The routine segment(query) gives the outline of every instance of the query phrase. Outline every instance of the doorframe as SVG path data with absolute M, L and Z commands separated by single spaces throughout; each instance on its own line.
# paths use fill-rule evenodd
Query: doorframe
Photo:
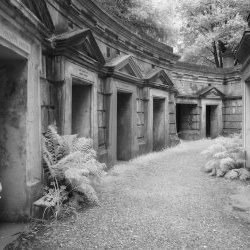
M 60 93 L 58 105 L 59 112 L 58 122 L 61 129 L 61 134 L 68 135 L 72 134 L 72 91 L 73 81 L 76 81 L 81 84 L 86 85 L 91 85 L 91 137 L 93 140 L 93 146 L 96 151 L 98 150 L 98 114 L 97 110 L 98 108 L 97 93 L 98 85 L 97 87 L 98 81 L 98 76 L 94 72 L 90 71 L 83 67 L 78 66 L 71 62 L 65 60 L 65 69 L 64 76 L 65 80 L 63 82 L 62 86 L 60 86 Z M 81 73 L 82 71 L 86 72 L 87 77 Z
M 165 139 L 165 147 L 170 146 L 170 136 L 169 138 L 170 130 L 170 124 L 169 111 L 170 113 L 169 107 L 170 97 L 170 93 L 162 90 L 154 89 L 150 89 L 149 98 L 148 108 L 147 112 L 145 112 L 146 117 L 145 121 L 147 125 L 146 130 L 147 145 L 148 149 L 149 152 L 153 151 L 153 99 L 156 98 L 165 99 L 164 119 L 165 121 L 165 131 L 164 135 Z
M 166 133 L 165 135 L 166 129 L 166 118 L 165 120 L 166 116 L 166 97 L 163 97 L 153 96 L 152 103 L 153 104 L 152 109 L 152 123 L 153 121 L 152 128 L 152 139 L 153 147 L 153 151 L 158 151 L 156 150 L 155 149 L 155 144 L 154 146 L 155 141 L 154 132 L 154 103 L 155 100 L 159 100 L 163 102 L 162 104 L 163 106 L 163 112 L 162 116 L 163 114 L 164 124 L 164 135 L 163 133 L 164 137 L 164 144 L 162 148 L 164 148 L 166 145 Z
M 126 94 L 128 95 L 130 100 L 129 99 L 130 105 L 130 123 L 129 125 L 130 129 L 129 140 L 128 144 L 130 148 L 129 157 L 130 160 L 132 156 L 132 143 L 133 131 L 132 114 L 132 99 L 133 93 L 130 91 L 128 91 L 123 89 L 117 88 L 116 97 L 116 129 L 118 125 L 117 121 L 118 119 L 117 109 L 118 111 L 118 95 L 121 94 Z M 116 160 L 118 161 L 117 157 L 118 151 L 118 141 L 117 143 L 118 135 L 118 130 L 116 130 Z
M 222 108 L 222 100 L 220 99 L 215 99 L 217 100 L 211 99 L 202 99 L 201 102 L 201 138 L 206 138 L 206 106 L 212 105 L 217 107 L 218 126 L 217 135 L 215 136 L 219 136 L 221 133 L 222 135 L 223 127 Z
M 137 86 L 128 84 L 122 81 L 117 79 L 111 78 L 111 82 L 112 94 L 110 97 L 109 104 L 109 114 L 108 131 L 109 129 L 108 138 L 108 150 L 109 160 L 111 164 L 115 164 L 117 161 L 117 94 L 118 92 L 122 92 L 131 94 L 131 159 L 138 155 L 139 150 L 139 146 L 137 138 L 137 117 L 136 106 Z
M 91 84 L 77 77 L 74 77 L 73 75 L 72 80 L 71 97 L 71 135 L 72 133 L 72 118 L 73 114 L 72 110 L 73 106 L 72 104 L 73 100 L 73 94 L 72 96 L 73 90 L 72 92 L 73 88 L 74 85 L 81 86 L 85 86 L 90 87 L 90 99 L 91 97 L 90 104 L 90 138 L 93 138 L 94 134 L 93 127 L 94 118 L 93 109 L 94 105 L 93 101 L 94 95 L 93 88 L 93 84 Z

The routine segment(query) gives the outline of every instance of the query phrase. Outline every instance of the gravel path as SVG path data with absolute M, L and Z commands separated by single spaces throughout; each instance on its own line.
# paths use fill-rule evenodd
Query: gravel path
M 240 218 L 229 207 L 229 196 L 240 184 L 236 182 L 232 182 L 219 178 L 213 178 L 202 172 L 201 168 L 206 160 L 199 154 L 212 143 L 208 140 L 193 142 L 186 142 L 179 146 L 159 153 L 155 153 L 144 156 L 127 163 L 118 165 L 109 173 L 104 182 L 99 188 L 100 206 L 89 209 L 79 214 L 78 219 L 71 219 L 55 223 L 50 231 L 40 238 L 40 244 L 32 247 L 34 249 L 227 249 L 250 249 L 250 224 Z

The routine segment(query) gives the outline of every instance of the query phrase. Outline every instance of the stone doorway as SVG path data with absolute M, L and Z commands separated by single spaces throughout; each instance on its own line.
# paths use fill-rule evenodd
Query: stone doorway
M 117 160 L 125 161 L 131 159 L 131 155 L 132 129 L 132 93 L 118 92 L 117 95 Z
M 14 221 L 19 219 L 23 215 L 19 212 L 23 210 L 23 202 L 26 198 L 26 191 L 24 186 L 26 182 L 26 124 L 27 102 L 27 61 L 13 51 L 5 47 L 0 45 L 0 180 L 3 188 L 0 201 L 0 221 Z
M 153 149 L 154 151 L 158 151 L 165 147 L 165 143 L 165 116 L 164 118 L 165 110 L 165 99 L 161 98 L 153 98 Z
M 189 140 L 195 140 L 199 138 L 199 112 L 197 104 L 176 104 L 176 126 L 178 135 L 180 139 Z
M 216 105 L 206 105 L 206 137 L 209 137 L 214 138 L 218 136 L 218 116 L 217 112 L 218 106 Z
M 73 81 L 72 88 L 72 134 L 77 134 L 81 137 L 91 137 L 91 111 L 92 113 L 91 100 L 92 86 L 90 85 L 81 84 Z

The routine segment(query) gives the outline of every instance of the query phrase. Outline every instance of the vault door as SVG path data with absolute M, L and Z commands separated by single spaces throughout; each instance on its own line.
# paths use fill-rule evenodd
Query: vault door
M 210 134 L 211 138 L 214 138 L 218 136 L 218 114 L 217 109 L 218 111 L 218 106 L 214 105 L 211 105 L 210 110 L 210 117 L 211 121 L 210 130 L 211 130 Z
M 81 137 L 91 137 L 91 114 L 92 110 L 91 103 L 91 92 L 92 86 L 90 85 L 86 85 L 74 84 L 73 82 L 72 89 L 72 134 L 77 134 Z
M 206 108 L 206 137 L 209 137 L 214 138 L 218 136 L 218 118 L 217 105 L 207 105 Z
M 161 99 L 155 98 L 153 100 L 153 149 L 154 151 L 158 151 L 162 149 L 165 145 L 165 119 L 164 115 L 165 111 L 164 105 L 165 107 L 165 99 Z
M 211 135 L 211 106 L 208 106 L 207 104 L 206 109 L 206 137 L 210 137 Z
M 117 160 L 127 160 L 131 159 L 131 154 L 132 126 L 131 122 L 132 120 L 132 94 L 128 93 L 119 93 L 118 91 L 117 96 Z

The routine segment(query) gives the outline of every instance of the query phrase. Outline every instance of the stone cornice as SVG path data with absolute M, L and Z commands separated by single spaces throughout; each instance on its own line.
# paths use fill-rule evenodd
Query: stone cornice
M 244 64 L 248 57 L 249 57 L 250 53 L 250 29 L 249 29 L 245 31 L 242 38 L 238 49 L 236 54 L 236 58 L 238 59 L 241 64 Z
M 43 44 L 44 41 L 44 37 L 47 37 L 51 35 L 51 31 L 49 31 L 45 25 L 20 1 L 22 0 L 4 0 L 1 4 L 1 8 L 7 13 L 9 13 L 10 17 L 14 17 L 17 21 L 17 16 L 21 17 L 21 19 L 23 19 L 24 24 L 23 28 L 25 28 L 25 34 L 29 34 L 30 37 L 39 39 Z M 5 2 L 7 8 L 4 8 Z M 7 5 L 10 7 L 12 7 L 8 9 Z M 11 11 L 11 8 L 13 10 L 13 14 Z M 17 24 L 21 25 L 21 22 Z
M 104 38 L 108 40 L 112 43 L 118 46 L 123 46 L 128 52 L 133 51 L 133 53 L 142 55 L 146 58 L 156 60 L 165 61 L 164 63 L 169 61 L 170 64 L 179 59 L 179 56 L 173 53 L 173 49 L 167 45 L 153 40 L 152 38 L 148 38 L 144 39 L 139 36 L 135 34 L 128 28 L 123 25 L 113 17 L 112 17 L 104 11 L 92 0 L 73 0 L 68 6 L 62 1 L 56 0 L 58 4 L 64 8 L 67 13 L 75 12 L 78 14 L 74 16 L 74 19 L 83 24 L 87 25 L 94 33 L 94 34 L 102 39 Z M 91 16 L 91 19 L 88 17 Z
M 226 68 L 228 69 L 218 68 L 214 68 L 200 65 L 188 63 L 186 62 L 182 62 L 178 61 L 174 66 L 174 67 L 173 71 L 178 70 L 176 69 L 191 71 L 195 72 L 196 74 L 199 73 L 210 74 L 220 76 L 223 78 L 225 75 L 232 74 L 238 74 L 240 71 L 240 67 Z

